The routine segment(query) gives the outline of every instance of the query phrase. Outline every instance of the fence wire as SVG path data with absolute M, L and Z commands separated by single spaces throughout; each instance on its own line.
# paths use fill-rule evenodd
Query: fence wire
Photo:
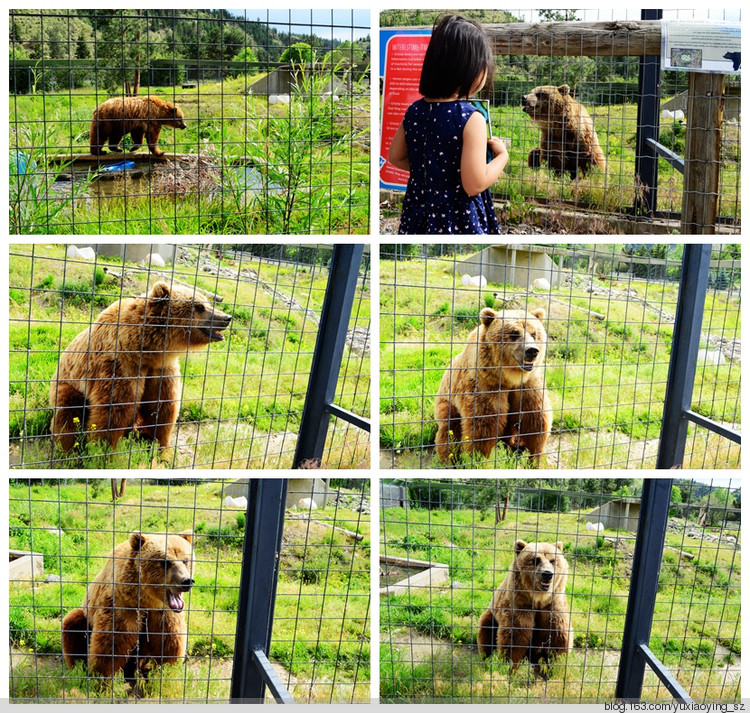
M 518 468 L 649 468 L 655 465 L 665 403 L 679 405 L 665 393 L 681 269 L 682 246 L 638 244 L 587 246 L 575 245 L 400 245 L 381 245 L 380 277 L 381 299 L 380 463 L 383 468 Z M 738 245 L 714 245 L 691 409 L 738 431 L 741 420 L 740 254 Z M 485 363 L 473 356 L 479 339 L 480 313 L 488 309 L 495 313 L 543 310 L 542 324 L 547 337 L 536 335 L 547 355 L 537 360 L 534 378 L 543 383 L 549 400 L 544 410 L 551 416 L 548 438 L 540 422 L 523 426 L 525 397 L 527 412 L 538 413 L 542 407 L 521 392 L 520 403 L 501 405 L 508 386 L 493 388 L 473 384 L 487 371 L 513 369 L 511 355 L 501 363 Z M 700 427 L 690 427 L 683 468 L 739 468 L 740 446 Z M 446 415 L 436 407 L 450 395 L 454 406 L 445 441 L 438 430 Z M 541 442 L 538 462 L 520 435 Z M 437 441 L 451 444 L 447 457 L 434 447 Z M 478 429 L 487 421 L 493 421 L 487 433 Z M 510 425 L 499 433 L 501 420 Z
M 46 233 L 111 234 L 363 234 L 369 232 L 369 73 L 370 27 L 368 10 L 27 10 L 10 10 L 10 232 L 14 234 Z
M 604 702 L 614 698 L 639 512 L 642 481 L 631 479 L 473 479 L 404 479 L 381 487 L 381 652 L 380 693 L 382 702 L 563 703 Z M 740 481 L 708 478 L 675 480 L 649 646 L 696 701 L 736 701 L 740 696 Z M 571 652 L 552 656 L 551 666 L 535 668 L 526 658 L 515 669 L 497 653 L 484 660 L 478 655 L 477 640 L 480 619 L 511 568 L 516 542 L 561 544 L 568 571 L 565 593 L 573 631 Z M 649 669 L 643 687 L 642 700 L 667 702 L 672 697 Z
M 147 678 L 137 677 L 138 701 L 228 702 L 234 653 L 244 643 L 236 637 L 240 573 L 242 566 L 245 519 L 242 481 L 198 479 L 182 480 L 122 480 L 111 486 L 109 479 L 46 479 L 42 481 L 12 480 L 9 487 L 11 570 L 9 579 L 10 697 L 15 702 L 95 702 L 133 700 L 135 691 L 118 671 L 109 683 L 88 674 L 84 663 L 68 669 L 61 656 L 61 619 L 80 606 L 88 587 L 120 543 L 128 541 L 132 532 L 176 534 L 193 530 L 194 584 L 185 598 L 184 618 L 187 632 L 187 660 L 153 667 Z M 356 702 L 369 699 L 369 547 L 369 482 L 362 479 L 324 482 L 316 479 L 291 479 L 289 489 L 276 597 L 269 660 L 296 702 Z M 124 607 L 117 615 L 127 617 L 131 610 Z M 113 489 L 120 495 L 113 502 Z
M 269 468 L 292 467 L 331 260 L 332 245 L 151 245 L 145 244 L 78 246 L 31 244 L 10 247 L 10 379 L 9 437 L 11 467 L 118 468 Z M 184 305 L 193 321 L 200 315 L 175 295 L 196 291 L 206 310 L 216 310 L 233 318 L 222 339 L 190 344 L 189 337 L 170 347 L 180 363 L 181 387 L 154 388 L 167 362 L 165 343 L 126 343 L 126 328 L 112 315 L 113 303 L 150 292 L 161 282 L 172 286 L 173 298 L 170 309 L 175 321 Z M 364 253 L 337 388 L 337 403 L 355 414 L 369 417 L 369 253 Z M 356 427 L 332 422 L 321 464 L 324 468 L 359 467 L 369 462 L 369 434 Z M 76 404 L 62 392 L 69 383 L 88 398 L 72 427 L 58 428 L 57 433 L 69 434 L 68 440 L 50 438 L 52 420 Z M 113 345 L 92 341 L 90 334 L 80 337 L 107 308 Z M 129 360 L 133 373 L 104 373 L 112 360 L 117 365 Z M 105 410 L 95 418 L 91 393 L 97 387 Z M 115 446 L 109 439 L 119 417 L 121 437 Z M 145 361 L 155 354 L 159 357 L 156 371 L 147 369 Z M 157 442 L 159 430 L 172 431 L 168 443 Z M 117 389 L 139 383 L 144 391 L 121 392 Z M 176 402 L 177 406 L 168 412 L 163 404 Z M 213 321 L 212 331 L 225 326 Z
M 686 233 L 705 232 L 695 216 L 682 216 L 685 178 L 676 163 L 639 139 L 642 130 L 679 159 L 685 159 L 688 130 L 688 100 L 693 97 L 701 98 L 701 92 L 689 91 L 690 71 L 665 70 L 655 75 L 652 84 L 638 87 L 642 61 L 651 60 L 652 71 L 659 72 L 659 52 L 646 51 L 644 36 L 634 31 L 642 15 L 638 8 L 572 10 L 464 10 L 460 13 L 482 23 L 496 50 L 495 79 L 478 96 L 489 103 L 489 121 L 493 135 L 505 141 L 510 159 L 502 177 L 491 188 L 502 233 L 621 234 L 639 232 L 662 234 L 676 229 Z M 524 99 L 537 87 L 546 88 L 568 86 L 570 93 L 590 116 L 604 158 L 584 173 L 558 175 L 545 163 L 533 168 L 530 154 L 543 144 L 540 128 L 524 110 Z M 730 66 L 723 95 L 723 118 L 716 126 L 697 124 L 701 144 L 717 136 L 717 152 L 701 164 L 709 175 L 714 168 L 718 174 L 716 221 L 711 220 L 711 233 L 739 234 L 741 227 L 741 80 Z M 381 27 L 387 29 L 420 27 L 428 32 L 439 11 L 393 10 L 381 12 Z M 674 9 L 662 12 L 666 21 L 741 21 L 741 14 L 718 10 Z M 388 190 L 381 193 L 380 227 L 382 233 L 397 233 L 403 193 Z M 540 39 L 523 54 L 510 55 L 497 48 L 527 34 L 535 36 L 540 27 L 518 23 L 552 23 L 553 33 Z M 617 51 L 609 50 L 611 36 L 630 21 L 632 38 L 623 40 Z M 603 23 L 597 30 L 573 25 L 568 32 L 559 22 Z M 643 163 L 644 157 L 655 163 L 653 177 Z M 639 111 L 648 108 L 639 126 Z M 701 192 L 701 184 L 688 192 Z

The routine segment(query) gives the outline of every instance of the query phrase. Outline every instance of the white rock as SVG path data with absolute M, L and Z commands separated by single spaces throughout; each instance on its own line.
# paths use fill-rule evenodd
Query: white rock
M 96 256 L 94 249 L 90 247 L 86 247 L 78 249 L 78 253 L 77 257 L 81 259 L 88 260 L 94 260 Z
M 317 505 L 313 499 L 309 498 L 304 498 L 299 500 L 298 505 L 301 509 L 306 510 L 317 510 Z
M 717 366 L 725 363 L 725 358 L 722 351 L 719 349 L 714 350 L 700 349 L 698 352 L 698 356 L 697 361 L 698 365 L 712 365 Z
M 152 267 L 164 267 L 166 263 L 160 254 L 156 253 L 151 253 L 148 259 Z
M 585 526 L 586 530 L 589 531 L 603 532 L 604 528 L 603 523 L 599 522 L 595 523 L 587 522 Z
M 475 286 L 484 287 L 487 283 L 486 278 L 482 275 L 475 276 L 471 276 L 465 273 L 462 277 L 462 285 L 467 286 Z
M 71 259 L 75 259 L 79 257 L 79 252 L 76 246 L 74 245 L 69 245 L 66 252 L 67 257 Z
M 224 500 L 224 505 L 228 507 L 240 507 L 244 508 L 247 507 L 247 500 L 245 496 L 241 496 L 234 498 L 231 496 L 226 496 Z
M 545 291 L 549 291 L 551 288 L 549 281 L 545 278 L 538 278 L 533 281 L 533 285 L 534 289 Z

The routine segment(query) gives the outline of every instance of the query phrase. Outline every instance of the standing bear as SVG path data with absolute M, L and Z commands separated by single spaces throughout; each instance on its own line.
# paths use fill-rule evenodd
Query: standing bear
M 62 623 L 62 648 L 65 661 L 72 668 L 77 661 L 87 662 L 89 673 L 111 678 L 123 669 L 125 681 L 134 686 L 136 671 L 146 678 L 154 663 L 159 665 L 184 659 L 187 647 L 187 631 L 184 613 L 185 603 L 183 597 L 193 586 L 194 557 L 191 531 L 178 534 L 150 535 L 134 532 L 112 552 L 102 570 L 89 586 L 81 607 L 68 612 Z
M 443 375 L 435 402 L 435 416 L 438 426 L 435 442 L 438 455 L 443 462 L 455 461 L 459 447 L 468 454 L 477 449 L 486 459 L 500 439 L 512 449 L 525 448 L 539 465 L 551 427 L 552 411 L 544 380 L 544 363 L 547 335 L 541 320 L 547 315 L 544 309 L 495 311 L 485 307 L 480 314 L 480 325 L 469 334 L 466 345 Z
M 231 317 L 214 308 L 205 297 L 189 287 L 158 281 L 148 294 L 115 302 L 99 314 L 93 325 L 76 336 L 61 356 L 50 390 L 50 403 L 54 410 L 51 430 L 55 442 L 65 451 L 70 451 L 83 433 L 89 439 L 106 439 L 113 450 L 121 437 L 133 432 L 155 441 L 164 449 L 169 447 L 171 434 L 178 417 L 181 397 L 179 357 L 187 352 L 224 339 L 222 332 L 230 325 Z
M 566 83 L 558 87 L 549 85 L 536 87 L 522 98 L 523 109 L 541 129 L 541 146 L 531 150 L 528 157 L 528 165 L 532 168 L 538 168 L 545 162 L 558 176 L 565 172 L 575 179 L 580 171 L 584 175 L 593 167 L 606 169 L 606 161 L 600 146 L 593 122 L 588 112 L 570 93 L 570 88 Z
M 162 126 L 169 126 L 175 129 L 186 129 L 183 111 L 172 103 L 155 96 L 137 96 L 135 97 L 116 97 L 103 102 L 94 112 L 90 127 L 90 152 L 94 155 L 101 155 L 105 146 L 109 146 L 111 152 L 123 152 L 120 143 L 124 135 L 130 134 L 133 143 L 132 152 L 137 151 L 141 146 L 145 135 L 149 151 L 156 157 L 164 156 L 164 152 L 157 147 Z
M 501 585 L 495 591 L 490 608 L 483 613 L 479 620 L 478 645 L 480 655 L 484 658 L 489 657 L 496 650 L 513 664 L 513 671 L 524 658 L 528 658 L 538 673 L 540 663 L 549 663 L 551 656 L 568 653 L 572 649 L 573 634 L 565 590 L 569 565 L 562 553 L 563 543 L 527 543 L 519 539 L 514 546 L 515 554 L 512 568 Z

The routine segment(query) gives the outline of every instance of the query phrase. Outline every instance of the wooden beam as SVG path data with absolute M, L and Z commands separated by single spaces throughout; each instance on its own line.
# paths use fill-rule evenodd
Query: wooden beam
M 701 72 L 690 72 L 686 118 L 685 164 L 681 221 L 681 232 L 685 234 L 714 234 L 716 230 L 716 219 L 718 211 L 719 181 L 721 166 L 721 129 L 723 120 L 725 75 Z
M 658 56 L 661 52 L 661 21 L 644 21 L 574 22 L 484 24 L 484 29 L 489 36 L 494 53 L 500 55 L 589 56 Z

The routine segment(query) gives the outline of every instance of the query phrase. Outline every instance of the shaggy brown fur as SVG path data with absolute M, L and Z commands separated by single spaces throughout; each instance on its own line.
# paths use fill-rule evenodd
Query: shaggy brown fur
M 148 294 L 114 303 L 102 312 L 91 327 L 80 333 L 62 354 L 50 389 L 50 403 L 54 410 L 52 433 L 57 444 L 69 452 L 83 431 L 90 440 L 106 438 L 113 449 L 120 438 L 135 430 L 144 437 L 157 441 L 162 448 L 167 448 L 180 406 L 181 389 L 178 357 L 189 349 L 196 349 L 224 338 L 221 332 L 229 326 L 231 317 L 217 310 L 202 295 L 187 287 L 158 281 Z
M 176 129 L 186 129 L 184 115 L 180 108 L 156 96 L 113 97 L 100 105 L 94 112 L 90 128 L 90 150 L 93 155 L 104 154 L 103 150 L 107 143 L 111 152 L 122 152 L 120 143 L 124 135 L 130 134 L 133 142 L 132 151 L 137 151 L 141 146 L 145 135 L 149 150 L 155 156 L 165 155 L 157 146 L 162 126 L 169 126 Z
M 489 657 L 496 649 L 516 667 L 526 657 L 536 668 L 541 663 L 548 663 L 551 656 L 568 653 L 572 649 L 573 634 L 565 591 L 568 571 L 568 564 L 562 553 L 563 543 L 529 543 L 519 540 L 515 543 L 515 556 L 511 570 L 496 591 L 489 609 L 484 612 L 479 621 L 478 646 L 481 657 Z
M 593 122 L 586 109 L 570 95 L 570 86 L 565 84 L 558 87 L 552 86 L 538 86 L 522 98 L 523 111 L 527 113 L 541 129 L 541 147 L 533 148 L 528 157 L 528 165 L 533 168 L 537 168 L 545 162 L 556 174 L 568 173 L 572 178 L 576 178 L 579 171 L 584 175 L 593 167 L 606 168 L 606 161 L 600 146 Z
M 187 636 L 183 595 L 193 587 L 194 557 L 192 547 L 192 533 L 188 531 L 175 535 L 149 535 L 133 532 L 127 541 L 117 546 L 96 578 L 89 586 L 81 608 L 72 610 L 65 616 L 62 626 L 62 645 L 65 661 L 70 668 L 78 661 L 87 662 L 89 673 L 112 678 L 123 669 L 126 681 L 134 685 L 136 670 L 145 678 L 153 665 L 177 661 L 185 657 Z
M 435 442 L 438 455 L 444 461 L 454 457 L 458 444 L 467 454 L 476 449 L 487 458 L 500 439 L 513 449 L 524 448 L 539 462 L 544 451 L 552 420 L 551 406 L 544 384 L 543 364 L 546 352 L 546 332 L 541 321 L 547 313 L 541 308 L 527 312 L 519 310 L 496 311 L 486 307 L 480 314 L 480 325 L 472 331 L 462 352 L 456 356 L 443 376 L 435 402 L 435 416 L 438 426 Z

